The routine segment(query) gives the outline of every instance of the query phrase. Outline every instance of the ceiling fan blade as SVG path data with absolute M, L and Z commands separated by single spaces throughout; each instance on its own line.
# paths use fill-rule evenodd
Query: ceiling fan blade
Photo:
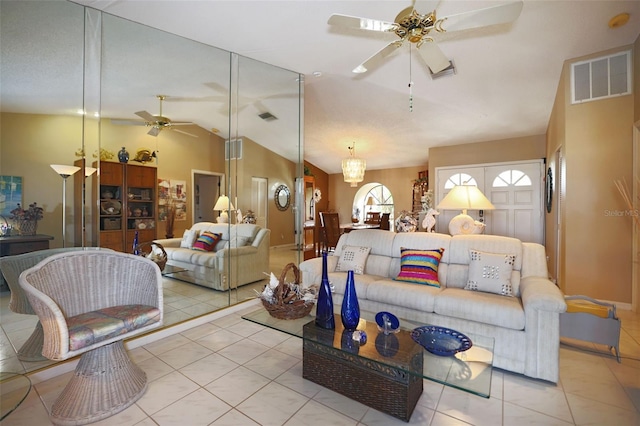
M 144 121 L 129 120 L 115 119 L 110 119 L 110 123 L 117 125 L 127 125 L 142 126 L 146 126 L 146 122 Z
M 139 111 L 134 114 L 142 118 L 146 121 L 151 122 L 155 122 L 156 120 L 156 118 L 152 115 L 146 111 Z
M 194 125 L 194 123 L 192 122 L 178 122 L 172 121 L 167 125 L 168 127 L 179 126 Z
M 523 5 L 523 1 L 519 1 L 511 3 L 449 16 L 439 19 L 434 26 L 437 32 L 450 32 L 482 27 L 492 25 L 506 23 L 515 21 L 520 15 Z
M 440 0 L 413 0 L 412 5 L 414 10 L 423 15 L 433 11 L 437 9 L 440 3 Z
M 193 97 L 176 97 L 166 98 L 165 101 L 170 102 L 224 102 L 228 100 L 226 96 L 217 95 L 215 96 Z
M 190 133 L 177 129 L 173 129 L 173 131 L 183 134 L 188 136 L 197 138 L 199 136 L 191 133 Z
M 158 127 L 153 127 L 146 133 L 152 136 L 157 137 L 160 132 L 161 129 Z
M 332 14 L 328 20 L 328 24 L 340 26 L 342 27 L 359 29 L 372 31 L 385 32 L 392 31 L 396 28 L 397 24 L 383 21 L 338 14 Z
M 433 74 L 435 74 L 447 68 L 451 63 L 441 50 L 435 41 L 431 40 L 426 40 L 418 46 L 418 52 Z
M 377 52 L 357 67 L 351 72 L 355 73 L 364 73 L 373 68 L 377 66 L 388 56 L 397 50 L 402 44 L 402 40 L 398 41 L 394 41 L 390 43 Z

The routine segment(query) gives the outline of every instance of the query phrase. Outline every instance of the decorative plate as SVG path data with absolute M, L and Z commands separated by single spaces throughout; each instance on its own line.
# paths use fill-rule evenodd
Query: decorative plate
M 466 351 L 472 347 L 472 342 L 467 336 L 457 331 L 447 328 L 429 325 L 416 328 L 411 332 L 411 336 L 415 342 L 422 346 L 431 353 L 441 356 L 451 356 L 459 352 Z
M 376 314 L 375 319 L 378 326 L 379 331 L 384 332 L 385 330 L 385 316 L 387 323 L 387 333 L 395 333 L 399 331 L 400 322 L 398 318 L 394 315 L 388 312 L 382 311 Z

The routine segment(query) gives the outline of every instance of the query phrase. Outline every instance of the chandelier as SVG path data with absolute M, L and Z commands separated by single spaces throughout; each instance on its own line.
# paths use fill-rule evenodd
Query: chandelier
M 362 159 L 355 158 L 355 141 L 352 146 L 348 147 L 350 154 L 349 158 L 342 160 L 342 169 L 344 177 L 344 181 L 350 184 L 351 187 L 356 187 L 358 183 L 363 181 L 366 167 L 366 161 Z

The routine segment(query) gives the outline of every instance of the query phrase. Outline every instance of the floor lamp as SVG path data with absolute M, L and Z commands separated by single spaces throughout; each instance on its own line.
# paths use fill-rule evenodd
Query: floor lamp
M 62 208 L 62 247 L 65 248 L 66 234 L 66 184 L 67 178 L 75 173 L 80 170 L 80 167 L 67 165 L 63 165 L 51 164 L 51 168 L 61 176 L 63 180 Z

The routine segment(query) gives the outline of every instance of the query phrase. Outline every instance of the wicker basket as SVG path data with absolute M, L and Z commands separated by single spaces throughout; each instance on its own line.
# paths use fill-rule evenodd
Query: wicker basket
M 138 245 L 139 256 L 147 257 L 151 254 L 154 249 L 154 246 L 159 248 L 162 254 L 158 257 L 150 258 L 152 260 L 157 264 L 161 271 L 163 270 L 166 265 L 167 261 L 167 256 L 166 252 L 161 244 L 156 242 L 146 242 Z
M 294 284 L 300 284 L 300 273 L 298 267 L 293 263 L 289 263 L 284 268 L 279 278 L 279 283 L 274 291 L 275 303 L 270 303 L 261 298 L 263 305 L 272 317 L 279 319 L 296 319 L 301 318 L 309 314 L 314 304 L 313 302 L 307 302 L 299 297 L 295 292 L 290 289 L 289 285 L 285 282 L 285 278 L 289 270 L 293 270 L 295 278 Z

